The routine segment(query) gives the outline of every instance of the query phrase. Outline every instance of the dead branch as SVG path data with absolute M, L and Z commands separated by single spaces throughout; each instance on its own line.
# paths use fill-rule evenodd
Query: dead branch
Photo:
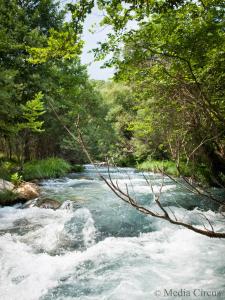
M 179 168 L 179 166 L 177 166 L 178 171 L 180 178 L 182 178 L 186 184 L 178 180 L 177 180 L 172 176 L 164 171 L 160 169 L 159 170 L 160 172 L 164 172 L 164 174 L 174 182 L 180 186 L 181 186 L 187 190 L 188 191 L 196 195 L 202 196 L 204 200 L 204 198 L 206 198 L 218 204 L 223 205 L 224 205 L 224 202 L 215 197 L 211 194 L 205 191 L 203 191 L 198 188 L 188 180 L 187 179 L 185 176 L 183 176 Z
M 225 238 L 225 232 L 215 232 L 215 231 L 210 221 L 205 217 L 209 224 L 210 224 L 211 230 L 203 229 L 199 228 L 195 226 L 184 222 L 177 219 L 174 213 L 172 218 L 167 211 L 160 202 L 160 198 L 162 191 L 163 185 L 163 181 L 162 183 L 158 195 L 155 193 L 152 185 L 150 185 L 155 201 L 158 206 L 162 212 L 161 214 L 153 211 L 152 209 L 143 206 L 137 203 L 137 202 L 134 198 L 130 196 L 129 191 L 127 186 L 125 192 L 119 187 L 118 183 L 115 185 L 111 177 L 109 166 L 108 163 L 108 173 L 109 179 L 106 179 L 100 172 L 90 155 L 84 142 L 83 136 L 79 126 L 79 114 L 75 124 L 77 129 L 78 134 L 78 138 L 74 136 L 74 135 L 69 129 L 62 121 L 52 105 L 50 105 L 57 118 L 70 136 L 74 140 L 79 143 L 82 149 L 90 163 L 94 166 L 96 172 L 99 176 L 116 196 L 133 207 L 138 211 L 152 217 L 164 220 L 172 224 L 180 226 L 188 229 L 199 234 L 212 238 Z

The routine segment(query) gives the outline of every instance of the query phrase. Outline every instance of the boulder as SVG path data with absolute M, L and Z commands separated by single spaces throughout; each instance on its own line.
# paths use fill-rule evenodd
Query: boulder
M 15 188 L 14 184 L 13 184 L 10 182 L 3 179 L 0 179 L 0 191 L 6 191 L 4 190 L 13 191 Z
M 38 197 L 40 193 L 40 189 L 35 183 L 27 182 L 23 182 L 19 187 L 15 189 L 15 191 L 18 195 L 18 197 L 19 199 L 28 200 L 34 199 Z
M 44 199 L 38 199 L 35 206 L 42 208 L 53 209 L 57 209 L 61 206 L 61 202 L 60 202 L 56 200 L 47 198 L 42 198 Z

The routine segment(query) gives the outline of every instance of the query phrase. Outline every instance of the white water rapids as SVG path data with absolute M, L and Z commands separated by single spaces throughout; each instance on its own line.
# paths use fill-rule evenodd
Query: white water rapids
M 43 196 L 62 201 L 73 201 L 69 208 L 65 205 L 57 210 L 38 208 L 34 207 L 23 209 L 19 206 L 0 208 L 0 300 L 114 300 L 201 299 L 220 299 L 225 300 L 225 240 L 207 238 L 182 228 L 142 215 L 114 196 L 103 182 L 98 179 L 90 165 L 83 174 L 73 174 L 68 177 L 55 180 L 42 181 Z M 173 210 L 177 216 L 196 225 L 201 225 L 201 219 L 196 204 L 205 208 L 206 214 L 213 224 L 217 220 L 216 230 L 222 230 L 225 226 L 225 220 L 214 208 L 201 203 L 202 199 L 197 198 L 178 187 L 171 180 L 166 180 L 162 196 L 162 202 Z M 113 179 L 118 181 L 118 185 L 130 184 L 130 190 L 143 204 L 153 207 L 151 191 L 140 173 L 136 173 L 134 169 L 125 168 L 118 170 L 114 169 L 112 175 Z M 159 175 L 149 174 L 153 184 L 155 191 L 159 190 L 161 180 Z M 102 167 L 101 171 L 107 173 Z

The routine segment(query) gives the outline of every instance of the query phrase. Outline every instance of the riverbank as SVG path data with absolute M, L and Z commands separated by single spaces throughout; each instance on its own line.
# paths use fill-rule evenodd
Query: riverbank
M 72 164 L 65 160 L 61 158 L 53 157 L 49 157 L 49 158 L 38 160 L 29 161 L 22 164 L 14 160 L 1 159 L 0 164 L 0 178 L 11 181 L 22 179 L 27 181 L 30 180 L 35 180 L 61 177 L 65 175 L 66 173 L 70 172 L 74 172 L 83 171 L 82 165 Z
M 61 158 L 53 157 L 45 159 L 32 161 L 24 163 L 22 170 L 16 162 L 10 161 L 1 161 L 1 167 L 0 178 L 10 181 L 16 186 L 18 186 L 23 182 L 31 181 L 32 182 L 38 183 L 39 180 L 59 178 L 60 177 L 64 177 L 66 174 L 76 172 L 83 172 L 84 168 L 82 165 L 72 164 L 65 160 Z M 165 161 L 149 160 L 143 162 L 136 165 L 136 169 L 139 171 L 148 171 L 156 173 L 162 173 L 163 170 L 165 173 L 174 177 L 179 177 L 181 174 L 186 177 L 192 177 L 196 182 L 200 182 L 205 184 L 209 184 L 207 171 L 204 166 L 194 166 L 190 164 L 188 165 L 182 162 L 181 161 L 180 168 L 180 174 L 177 168 L 176 163 L 172 161 Z M 10 190 L 0 191 L 0 205 L 11 205 L 20 202 L 21 198 L 18 198 L 17 194 Z M 96 164 L 98 166 L 104 166 L 106 163 L 101 162 Z
M 38 195 L 38 181 L 45 179 L 52 179 L 62 177 L 71 172 L 82 172 L 84 169 L 84 167 L 80 165 L 71 164 L 63 159 L 54 157 L 45 159 L 26 162 L 21 169 L 17 163 L 12 161 L 1 161 L 0 184 L 0 206 L 9 205 L 13 205 L 19 202 L 24 202 L 36 198 Z M 36 184 L 32 183 L 35 182 Z
M 147 160 L 145 161 L 137 164 L 137 170 L 142 171 L 147 171 L 156 173 L 160 173 L 164 172 L 169 175 L 176 177 L 183 176 L 187 177 L 191 177 L 197 182 L 210 185 L 210 176 L 209 171 L 205 165 L 200 165 L 202 164 L 196 165 L 183 163 L 182 161 L 179 165 L 179 170 L 178 170 L 176 162 L 167 160 L 162 161 L 154 160 Z
M 40 187 L 36 184 L 31 182 L 27 182 L 23 181 L 17 185 L 16 185 L 11 182 L 1 179 L 0 180 L 0 206 L 7 206 L 14 205 L 18 203 L 23 203 L 27 201 L 32 200 L 40 196 Z

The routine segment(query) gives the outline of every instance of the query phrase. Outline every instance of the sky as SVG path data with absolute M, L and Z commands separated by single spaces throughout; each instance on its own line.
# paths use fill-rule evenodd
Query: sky
M 94 8 L 92 12 L 87 18 L 85 22 L 84 27 L 83 39 L 85 42 L 82 55 L 81 57 L 81 61 L 82 63 L 87 65 L 89 75 L 91 79 L 106 80 L 112 78 L 112 77 L 114 73 L 114 69 L 112 68 L 108 68 L 100 69 L 104 62 L 95 62 L 94 59 L 94 55 L 91 53 L 89 53 L 90 50 L 97 47 L 97 42 L 100 41 L 105 41 L 107 36 L 107 34 L 110 30 L 110 28 L 108 27 L 102 28 L 99 24 L 102 18 L 101 13 L 97 8 Z M 93 33 L 89 32 L 90 27 L 94 24 L 96 24 L 95 33 Z

